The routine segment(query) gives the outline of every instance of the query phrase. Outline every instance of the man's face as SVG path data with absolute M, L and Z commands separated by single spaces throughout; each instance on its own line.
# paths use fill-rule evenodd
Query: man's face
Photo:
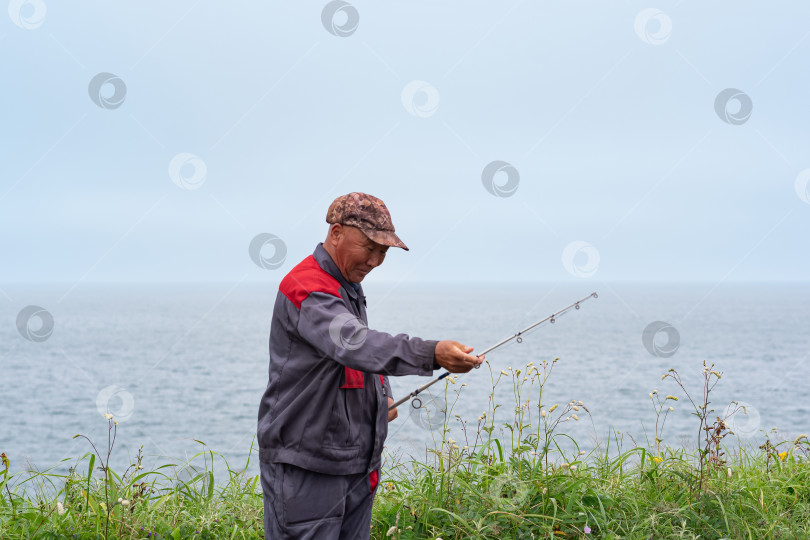
M 374 268 L 382 264 L 389 247 L 370 240 L 359 228 L 337 224 L 331 228 L 327 240 L 332 247 L 330 253 L 342 274 L 349 282 L 358 283 Z

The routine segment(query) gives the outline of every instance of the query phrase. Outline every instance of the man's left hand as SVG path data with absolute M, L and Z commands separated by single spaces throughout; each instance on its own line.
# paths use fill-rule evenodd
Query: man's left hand
M 389 409 L 388 414 L 388 422 L 390 422 L 398 417 L 398 413 L 396 408 L 392 409 Z M 394 404 L 394 402 L 393 398 L 389 397 L 388 398 L 388 405 L 389 407 Z

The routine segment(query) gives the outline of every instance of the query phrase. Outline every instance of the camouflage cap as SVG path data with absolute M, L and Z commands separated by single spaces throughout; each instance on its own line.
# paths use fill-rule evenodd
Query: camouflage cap
M 369 239 L 383 245 L 401 248 L 405 250 L 409 249 L 396 234 L 389 212 L 383 201 L 371 195 L 358 192 L 354 192 L 336 198 L 329 207 L 326 218 L 328 224 L 338 223 L 359 228 Z

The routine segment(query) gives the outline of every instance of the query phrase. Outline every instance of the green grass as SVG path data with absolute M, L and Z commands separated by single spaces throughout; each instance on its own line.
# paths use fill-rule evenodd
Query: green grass
M 530 452 L 514 453 L 502 459 L 499 448 L 484 448 L 471 455 L 457 451 L 446 456 L 444 471 L 416 463 L 397 468 L 376 499 L 373 525 L 374 538 L 600 538 L 810 538 L 810 469 L 807 465 L 805 444 L 802 451 L 781 460 L 765 454 L 745 454 L 709 471 L 704 491 L 693 491 L 699 480 L 693 456 L 670 450 L 657 462 L 645 448 L 634 448 L 609 459 L 606 455 L 591 455 L 546 468 Z
M 727 448 L 721 441 L 728 431 L 720 418 L 710 425 L 709 393 L 722 374 L 704 369 L 704 395 L 696 403 L 681 386 L 705 435 L 694 453 L 663 444 L 663 428 L 672 398 L 651 397 L 656 417 L 655 439 L 647 445 L 625 449 L 618 433 L 587 456 L 562 430 L 565 424 L 589 413 L 582 402 L 547 407 L 543 402 L 543 390 L 556 360 L 528 370 L 493 373 L 489 406 L 472 432 L 475 440 L 463 447 L 449 437 L 450 407 L 427 459 L 386 459 L 386 470 L 376 498 L 372 521 L 372 538 L 428 538 L 457 539 L 478 538 L 649 538 L 718 539 L 810 538 L 810 444 L 805 436 L 775 444 L 769 440 L 760 448 Z M 188 462 L 143 470 L 141 453 L 128 469 L 119 474 L 107 467 L 118 426 L 110 417 L 108 446 L 101 453 L 88 438 L 93 450 L 76 459 L 67 475 L 46 471 L 9 474 L 7 461 L 0 472 L 0 538 L 263 538 L 263 511 L 260 478 L 246 476 L 247 466 L 234 472 L 223 456 L 205 447 Z M 509 421 L 497 422 L 495 418 L 501 406 L 493 401 L 497 384 L 511 384 L 514 395 Z M 229 478 L 214 479 L 214 460 L 223 460 Z M 508 438 L 493 437 L 496 427 L 508 430 Z M 457 389 L 451 379 L 444 390 L 447 398 Z M 36 487 L 30 497 L 19 492 L 29 483 Z M 668 375 L 680 385 L 676 371 Z

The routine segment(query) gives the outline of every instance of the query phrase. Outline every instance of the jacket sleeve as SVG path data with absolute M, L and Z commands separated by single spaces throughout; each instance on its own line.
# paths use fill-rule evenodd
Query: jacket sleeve
M 434 340 L 425 340 L 403 334 L 393 335 L 368 328 L 358 317 L 349 311 L 341 298 L 322 292 L 313 292 L 301 303 L 297 329 L 299 335 L 325 356 L 347 367 L 367 373 L 378 373 L 386 375 L 431 375 L 435 367 L 434 360 L 434 350 L 438 342 Z

